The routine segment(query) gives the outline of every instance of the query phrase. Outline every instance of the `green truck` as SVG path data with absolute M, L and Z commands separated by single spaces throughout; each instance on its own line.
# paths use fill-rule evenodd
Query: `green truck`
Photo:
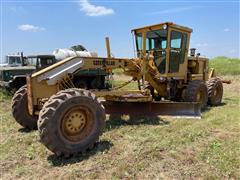
M 21 55 L 10 55 L 6 56 L 4 63 L 0 65 L 0 86 L 9 90 L 14 91 L 18 89 L 22 86 L 26 84 L 26 76 L 32 73 L 47 67 L 55 63 L 56 63 L 55 56 L 51 55 L 43 55 L 25 56 L 24 57 L 22 53 Z
M 57 61 L 54 55 L 34 55 L 25 57 L 21 52 L 21 55 L 8 55 L 5 59 L 4 64 L 0 64 L 0 87 L 1 87 L 14 92 L 21 87 L 26 84 L 26 76 L 49 66 L 57 62 Z M 109 87 L 108 83 L 105 78 L 110 74 L 102 70 L 94 70 L 84 70 L 78 71 L 73 74 L 73 82 L 75 87 L 87 89 L 104 89 Z

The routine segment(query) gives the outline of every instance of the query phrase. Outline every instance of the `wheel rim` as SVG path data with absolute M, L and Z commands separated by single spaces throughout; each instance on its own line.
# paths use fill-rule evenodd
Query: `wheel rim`
M 93 122 L 93 116 L 91 112 L 85 107 L 81 106 L 79 107 L 71 108 L 65 115 L 62 120 L 62 129 L 63 135 L 68 141 L 75 142 L 79 141 L 86 137 L 90 134 L 94 123 Z
M 86 116 L 84 112 L 83 111 L 79 111 L 77 110 L 75 111 L 70 113 L 70 115 L 68 116 L 66 121 L 65 122 L 64 127 L 67 132 L 72 136 L 77 134 L 83 129 L 86 124 Z

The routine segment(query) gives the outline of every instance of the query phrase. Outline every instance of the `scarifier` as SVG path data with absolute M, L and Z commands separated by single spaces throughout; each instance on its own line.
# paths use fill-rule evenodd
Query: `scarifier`
M 99 138 L 103 131 L 105 123 L 106 114 L 121 114 L 154 116 L 161 115 L 188 117 L 199 118 L 201 115 L 200 110 L 206 107 L 207 104 L 212 105 L 220 105 L 223 93 L 223 88 L 221 79 L 215 77 L 214 69 L 208 69 L 208 59 L 195 54 L 195 49 L 191 49 L 190 55 L 188 57 L 190 36 L 192 29 L 169 22 L 149 26 L 135 29 L 132 30 L 136 43 L 136 58 L 113 58 L 111 55 L 109 39 L 106 38 L 107 58 L 95 57 L 71 57 L 64 60 L 33 74 L 27 78 L 27 86 L 22 87 L 13 97 L 12 110 L 14 118 L 23 126 L 33 129 L 37 127 L 40 133 L 40 138 L 43 144 L 50 150 L 58 155 L 68 156 L 80 153 L 92 148 L 94 144 Z M 72 82 L 72 74 L 78 70 L 101 69 L 111 72 L 117 68 L 122 68 L 124 74 L 133 77 L 130 81 L 125 83 L 117 88 L 105 90 L 89 90 L 75 88 Z M 138 82 L 139 90 L 121 90 L 122 87 L 134 81 Z

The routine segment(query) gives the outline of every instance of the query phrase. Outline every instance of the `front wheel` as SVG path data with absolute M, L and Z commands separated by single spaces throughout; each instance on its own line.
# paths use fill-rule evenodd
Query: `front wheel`
M 26 85 L 24 86 L 22 86 L 14 95 L 12 99 L 12 114 L 16 121 L 17 122 L 22 126 L 29 129 L 34 130 L 32 129 L 37 129 L 37 121 L 38 117 L 36 116 L 30 115 L 28 111 L 27 93 L 27 89 Z
M 41 142 L 51 151 L 58 155 L 58 156 L 62 155 L 67 157 L 73 155 L 80 153 L 92 148 L 94 144 L 99 138 L 103 131 L 105 124 L 105 111 L 103 106 L 92 93 L 86 90 L 80 89 L 70 89 L 61 91 L 54 95 L 45 103 L 43 108 L 40 112 L 38 124 L 38 130 L 39 128 Z

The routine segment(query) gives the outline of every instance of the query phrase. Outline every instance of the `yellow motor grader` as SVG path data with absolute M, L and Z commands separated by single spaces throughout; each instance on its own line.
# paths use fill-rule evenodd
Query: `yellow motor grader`
M 191 49 L 190 55 L 188 57 L 190 36 L 192 29 L 169 22 L 158 24 L 135 29 L 132 30 L 136 43 L 136 58 L 114 58 L 111 56 L 109 39 L 106 37 L 107 57 L 70 57 L 53 65 L 33 74 L 27 78 L 27 85 L 17 91 L 12 100 L 12 113 L 16 121 L 23 126 L 32 129 L 39 128 L 41 142 L 50 150 L 58 155 L 68 156 L 80 153 L 93 147 L 94 143 L 98 140 L 104 129 L 106 114 L 130 114 L 150 116 L 164 115 L 177 116 L 200 117 L 200 110 L 206 107 L 207 104 L 212 105 L 220 105 L 223 94 L 222 80 L 216 77 L 213 69 L 210 70 L 208 66 L 208 59 L 195 54 L 195 50 Z M 133 78 L 119 87 L 112 88 L 105 90 L 88 90 L 75 88 L 72 79 L 72 74 L 78 71 L 82 70 L 103 69 L 110 73 L 117 68 L 121 68 L 125 74 Z M 137 81 L 139 86 L 139 90 L 123 90 L 120 88 L 133 81 Z

